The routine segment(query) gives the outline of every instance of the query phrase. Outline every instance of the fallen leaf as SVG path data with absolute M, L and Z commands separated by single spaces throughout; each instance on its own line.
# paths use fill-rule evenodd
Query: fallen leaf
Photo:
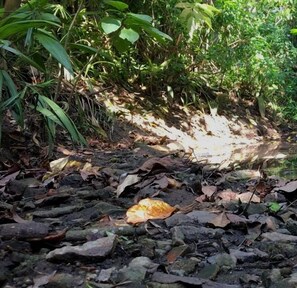
M 13 220 L 17 223 L 25 223 L 29 222 L 29 221 L 22 218 L 18 215 L 14 209 L 13 208 L 12 215 Z
M 163 178 L 154 181 L 153 184 L 159 186 L 158 188 L 162 190 L 168 187 L 169 182 L 168 181 L 167 177 L 165 176 L 161 177 Z
M 19 171 L 17 171 L 4 177 L 0 180 L 0 186 L 5 186 L 10 180 L 14 180 L 18 175 L 20 173 L 20 169 Z
M 68 229 L 66 228 L 61 231 L 57 231 L 53 233 L 51 233 L 43 238 L 43 240 L 53 242 L 58 242 L 62 241 L 65 237 L 66 233 Z
M 139 182 L 141 179 L 142 178 L 137 175 L 133 174 L 132 175 L 128 175 L 120 185 L 118 185 L 116 192 L 117 197 L 118 197 L 124 192 L 126 188 L 135 184 Z
M 51 274 L 42 276 L 37 276 L 37 277 L 33 279 L 34 283 L 34 286 L 31 288 L 39 288 L 41 286 L 48 284 L 51 279 L 56 273 L 56 271 L 53 271 Z
M 227 218 L 231 221 L 231 223 L 237 224 L 246 223 L 249 221 L 246 218 L 239 216 L 235 214 L 230 213 L 226 213 Z
M 74 155 L 75 155 L 75 152 L 73 151 L 71 151 L 61 146 L 58 146 L 57 149 L 57 151 L 62 153 L 67 156 Z
M 148 198 L 141 200 L 138 204 L 131 207 L 130 207 L 126 213 L 127 218 L 127 222 L 130 223 L 135 224 L 144 222 L 150 219 L 164 219 L 170 216 L 176 209 L 165 202 L 160 200 L 156 200 Z
M 161 158 L 153 157 L 155 158 L 151 158 L 144 162 L 139 168 L 134 170 L 130 173 L 136 174 L 134 173 L 148 172 L 148 173 L 158 169 L 160 170 L 164 170 L 168 171 L 173 170 L 179 166 L 181 166 L 181 164 L 176 161 L 175 161 L 169 157 L 165 157 Z
M 210 196 L 211 198 L 216 191 L 217 193 L 217 186 L 203 186 L 202 189 L 203 194 L 207 195 L 206 196 L 210 198 Z
M 236 200 L 237 195 L 238 194 L 229 189 L 228 189 L 226 190 L 225 190 L 221 192 L 217 195 L 218 197 L 219 198 L 220 198 L 225 201 L 229 201 Z
M 224 228 L 225 227 L 229 224 L 231 223 L 231 222 L 226 215 L 226 214 L 227 213 L 223 212 L 221 213 L 216 217 L 207 223 L 214 225 L 216 227 Z
M 290 182 L 285 185 L 281 187 L 278 187 L 277 190 L 279 190 L 289 193 L 293 192 L 297 190 L 297 181 L 292 181 Z
M 63 170 L 64 168 L 67 164 L 69 160 L 69 157 L 63 157 L 65 158 L 60 158 L 51 162 L 50 163 L 50 168 L 52 173 L 57 173 Z
M 251 192 L 246 192 L 241 194 L 240 194 L 236 196 L 236 199 L 241 201 L 243 203 L 247 203 L 251 202 L 256 203 L 260 203 L 260 198 L 256 195 Z
M 182 246 L 174 247 L 170 250 L 166 256 L 168 263 L 174 263 L 178 257 L 182 256 L 189 250 L 189 246 L 187 245 L 180 245 Z
M 88 180 L 86 179 L 90 176 L 98 176 L 99 174 L 100 167 L 96 166 L 92 166 L 90 162 L 89 164 L 88 162 L 84 164 L 83 168 L 79 170 L 81 176 L 83 180 Z

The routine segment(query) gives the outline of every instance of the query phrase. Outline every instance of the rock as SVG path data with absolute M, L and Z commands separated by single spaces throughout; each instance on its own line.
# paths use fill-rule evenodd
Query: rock
M 168 271 L 174 275 L 183 276 L 189 275 L 189 274 L 194 272 L 195 271 L 197 266 L 200 261 L 198 259 L 194 258 L 189 258 L 191 259 L 182 259 L 176 260 L 173 264 L 168 267 Z
M 194 221 L 204 225 L 208 223 L 217 217 L 217 214 L 215 213 L 210 212 L 206 211 L 198 211 L 196 210 L 191 212 L 187 214 L 186 214 L 190 219 L 194 220 Z
M 112 273 L 117 269 L 114 267 L 112 267 L 108 269 L 102 269 L 96 279 L 99 282 L 108 282 L 110 280 Z
M 147 287 L 150 288 L 185 288 L 185 285 L 181 283 L 176 283 L 166 284 L 154 282 L 149 282 L 148 284 L 147 282 Z
M 236 266 L 237 260 L 235 256 L 226 253 L 222 253 L 220 254 L 219 254 L 209 257 L 207 260 L 209 263 L 218 265 L 221 269 L 222 267 L 228 269 L 235 268 Z
M 84 182 L 83 179 L 80 174 L 76 173 L 71 173 L 73 174 L 69 174 L 65 176 L 64 176 L 60 182 L 60 185 L 63 186 L 70 186 L 74 188 L 79 188 L 83 183 Z
M 151 273 L 155 271 L 159 265 L 159 264 L 154 263 L 153 261 L 146 257 L 136 257 L 138 258 L 134 258 L 129 264 L 128 267 L 126 266 L 119 270 L 117 275 L 116 278 L 116 283 L 119 283 L 123 281 L 130 281 L 134 284 L 140 283 L 145 279 L 147 272 Z
M 36 208 L 35 204 L 31 201 L 29 201 L 25 203 L 23 207 L 23 210 L 31 210 Z
M 47 192 L 45 187 L 33 187 L 27 186 L 23 194 L 23 199 L 33 199 L 47 194 L 45 193 Z
M 171 228 L 176 226 L 193 224 L 194 221 L 188 216 L 184 214 L 180 213 L 175 213 L 177 214 L 174 214 L 165 220 L 165 222 L 168 228 Z
M 220 269 L 219 265 L 215 264 L 206 264 L 198 273 L 198 277 L 204 279 L 208 279 L 212 280 L 215 279 L 220 270 Z
M 254 249 L 248 249 L 251 251 L 243 251 L 235 249 L 230 249 L 230 255 L 234 256 L 240 263 L 251 263 L 255 262 L 259 259 L 263 260 L 264 262 L 266 258 L 268 261 L 269 256 L 268 253 L 263 252 L 256 248 Z
M 297 236 L 291 235 L 283 234 L 276 232 L 266 232 L 268 233 L 264 233 L 261 235 L 263 239 L 262 241 L 269 240 L 269 241 L 284 242 L 297 242 Z
M 230 285 L 221 283 L 217 283 L 212 281 L 207 280 L 198 278 L 197 277 L 179 276 L 173 275 L 160 272 L 155 272 L 152 276 L 152 281 L 155 282 L 170 284 L 170 285 L 174 283 L 182 283 L 186 286 L 183 287 L 193 287 L 224 288 L 238 288 L 241 286 L 237 285 Z
M 153 258 L 155 255 L 156 240 L 150 239 L 145 236 L 144 237 L 139 239 L 138 243 L 140 244 L 141 250 L 141 255 L 149 258 Z
M 9 270 L 6 266 L 4 262 L 1 262 L 0 265 L 0 285 L 1 285 L 8 280 L 11 276 L 11 274 Z
M 93 259 L 98 260 L 106 257 L 112 252 L 115 247 L 117 241 L 116 240 L 117 238 L 115 234 L 110 236 L 106 237 L 93 241 L 86 242 L 85 244 L 76 246 L 64 246 L 66 247 L 56 249 L 50 252 L 46 256 L 47 260 L 73 261 L 77 261 L 79 259 L 83 260 L 86 259 Z
M 123 214 L 126 210 L 122 208 L 111 204 L 106 202 L 100 201 L 94 206 L 94 210 L 95 209 L 102 214 L 113 215 Z
M 272 287 L 272 284 L 274 284 L 278 282 L 278 281 L 282 279 L 281 273 L 280 269 L 276 268 L 269 271 L 264 271 L 261 276 L 262 282 L 265 288 L 266 287 Z
M 87 239 L 92 238 L 92 239 L 104 236 L 108 233 L 117 234 L 115 235 L 124 236 L 129 236 L 142 235 L 146 233 L 145 227 L 143 225 L 138 227 L 128 226 L 112 226 L 100 227 L 96 226 L 92 228 L 79 230 L 75 229 L 67 231 L 65 237 L 65 241 L 82 241 Z
M 26 221 L 28 222 L 20 223 L 14 223 L 4 224 L 0 225 L 0 234 L 3 239 L 7 239 L 14 238 L 21 239 L 40 238 L 44 237 L 48 235 L 49 227 L 49 225 L 32 221 Z
M 42 287 L 49 288 L 72 288 L 85 287 L 84 285 L 84 281 L 83 277 L 74 275 L 73 274 L 63 273 L 58 273 L 53 276 L 50 279 L 48 283 L 42 286 Z
M 45 210 L 32 212 L 31 214 L 36 217 L 45 218 L 54 218 L 63 215 L 71 213 L 77 211 L 81 209 L 81 206 L 64 206 L 66 207 L 61 207 L 53 208 L 50 210 Z
M 286 228 L 292 235 L 297 236 L 297 221 L 292 220 L 294 219 L 289 218 L 286 223 Z

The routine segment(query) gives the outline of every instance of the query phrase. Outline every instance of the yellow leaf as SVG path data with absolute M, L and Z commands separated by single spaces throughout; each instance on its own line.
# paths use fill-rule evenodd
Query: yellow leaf
M 144 222 L 150 219 L 164 219 L 170 216 L 175 210 L 176 209 L 165 202 L 160 200 L 155 200 L 148 198 L 141 200 L 138 204 L 131 207 L 130 207 L 126 213 L 127 218 L 127 222 L 130 223 L 135 224 Z

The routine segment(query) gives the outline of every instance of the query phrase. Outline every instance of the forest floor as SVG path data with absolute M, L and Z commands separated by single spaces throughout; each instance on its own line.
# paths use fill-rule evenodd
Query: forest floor
M 39 142 L 21 138 L 19 134 L 7 132 L 6 147 L 1 148 L 0 209 L 0 286 L 5 288 L 48 287 L 58 288 L 163 287 L 297 287 L 297 203 L 296 199 L 297 181 L 282 179 L 265 173 L 265 169 L 234 169 L 233 160 L 226 148 L 236 144 L 242 152 L 247 151 L 237 162 L 251 161 L 251 152 L 245 147 L 266 141 L 275 143 L 284 137 L 284 131 L 269 121 L 253 115 L 253 110 L 240 109 L 221 115 L 203 115 L 189 109 L 172 108 L 169 114 L 153 108 L 144 114 L 140 105 L 128 110 L 126 102 L 111 105 L 121 118 L 109 125 L 112 142 L 89 138 L 89 148 L 75 148 L 66 141 L 55 147 L 51 159 L 47 159 L 46 149 L 40 149 Z M 210 166 L 206 160 L 213 155 L 221 156 L 227 153 L 229 157 L 217 158 L 217 166 Z M 265 156 L 268 152 L 255 149 L 255 155 L 260 152 Z M 273 157 L 278 153 L 276 149 L 268 155 Z

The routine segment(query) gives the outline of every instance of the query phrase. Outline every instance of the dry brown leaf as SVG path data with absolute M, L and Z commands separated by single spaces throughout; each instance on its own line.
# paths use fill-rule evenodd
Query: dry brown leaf
M 176 209 L 176 208 L 171 206 L 165 202 L 160 200 L 156 200 L 148 198 L 141 200 L 138 204 L 131 207 L 130 207 L 126 213 L 127 218 L 127 222 L 130 223 L 135 224 L 144 222 L 150 219 L 164 219 L 170 216 Z
M 163 178 L 154 181 L 153 184 L 158 186 L 158 188 L 162 190 L 168 187 L 169 181 L 168 183 L 168 178 L 165 176 L 161 177 Z
M 279 190 L 289 193 L 293 192 L 297 190 L 297 181 L 292 181 L 283 186 L 278 188 L 277 190 Z
M 218 196 L 220 198 L 225 201 L 229 201 L 236 200 L 237 195 L 238 194 L 229 189 L 228 189 L 226 190 L 225 190 L 219 193 Z
M 182 256 L 189 250 L 189 246 L 187 245 L 180 245 L 182 246 L 174 247 L 170 250 L 166 256 L 168 263 L 174 263 L 178 257 Z
M 76 154 L 75 151 L 71 151 L 61 146 L 58 146 L 57 149 L 57 151 L 62 153 L 67 156 L 74 155 Z
M 216 227 L 224 228 L 225 227 L 229 224 L 231 223 L 231 222 L 226 215 L 226 214 L 227 213 L 223 212 L 221 213 L 216 217 L 212 220 L 207 223 L 214 225 Z
M 85 180 L 90 176 L 98 176 L 99 174 L 100 167 L 96 166 L 92 166 L 90 162 L 89 164 L 88 162 L 84 164 L 83 168 L 79 171 L 81 176 L 83 180 Z
M 239 216 L 235 214 L 230 213 L 226 213 L 227 218 L 232 222 L 230 223 L 239 224 L 246 223 L 249 221 L 246 218 Z
M 217 193 L 217 186 L 203 186 L 202 189 L 203 194 L 207 195 L 206 196 L 210 198 L 210 196 L 211 198 L 216 191 Z
M 246 192 L 241 194 L 240 194 L 236 196 L 236 199 L 241 201 L 243 203 L 247 203 L 251 202 L 256 203 L 260 203 L 260 198 L 256 195 L 251 192 Z
M 137 169 L 134 170 L 130 173 L 137 174 L 135 173 L 147 172 L 151 172 L 158 169 L 160 170 L 164 170 L 168 171 L 176 169 L 178 167 L 182 166 L 182 165 L 178 160 L 174 160 L 169 157 L 165 157 L 161 158 L 154 157 L 149 159 L 145 162 Z

